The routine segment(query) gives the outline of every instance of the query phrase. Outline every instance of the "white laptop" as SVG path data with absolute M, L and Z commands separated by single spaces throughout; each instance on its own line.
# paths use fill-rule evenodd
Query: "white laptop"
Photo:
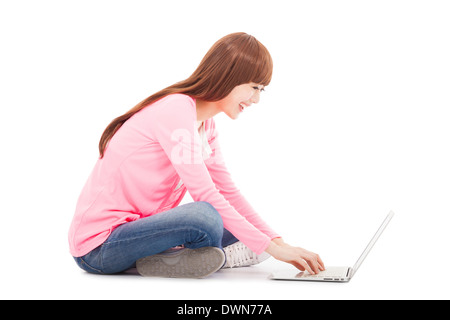
M 362 254 L 353 267 L 326 267 L 326 270 L 320 272 L 314 275 L 309 274 L 307 271 L 301 272 L 298 270 L 291 270 L 275 272 L 271 274 L 269 278 L 275 280 L 283 280 L 306 281 L 315 281 L 338 282 L 348 282 L 354 275 L 388 224 L 394 215 L 393 211 L 391 210 L 365 249 Z

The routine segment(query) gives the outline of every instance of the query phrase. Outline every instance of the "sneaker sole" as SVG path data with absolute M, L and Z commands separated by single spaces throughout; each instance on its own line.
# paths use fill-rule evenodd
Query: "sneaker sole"
M 221 249 L 214 247 L 202 247 L 204 248 L 192 249 L 183 249 L 178 252 L 169 254 L 158 254 L 140 259 L 136 262 L 136 267 L 139 274 L 145 277 L 158 277 L 181 278 L 203 278 L 219 270 L 225 262 L 225 255 Z

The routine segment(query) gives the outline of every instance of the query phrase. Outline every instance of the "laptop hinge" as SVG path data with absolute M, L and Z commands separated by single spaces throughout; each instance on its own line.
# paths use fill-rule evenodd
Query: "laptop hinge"
M 347 271 L 346 277 L 349 277 L 349 275 L 351 268 L 349 267 Z

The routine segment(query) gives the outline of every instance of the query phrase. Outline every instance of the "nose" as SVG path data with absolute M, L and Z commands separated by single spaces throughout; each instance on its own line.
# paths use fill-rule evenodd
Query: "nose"
M 251 102 L 255 104 L 257 104 L 259 102 L 260 98 L 260 91 L 258 90 L 256 90 L 251 99 Z

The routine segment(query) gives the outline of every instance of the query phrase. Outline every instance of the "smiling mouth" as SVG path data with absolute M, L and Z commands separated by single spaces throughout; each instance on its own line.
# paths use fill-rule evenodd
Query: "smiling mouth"
M 246 107 L 248 107 L 245 103 L 241 103 L 239 104 L 240 108 L 240 111 L 243 112 Z

